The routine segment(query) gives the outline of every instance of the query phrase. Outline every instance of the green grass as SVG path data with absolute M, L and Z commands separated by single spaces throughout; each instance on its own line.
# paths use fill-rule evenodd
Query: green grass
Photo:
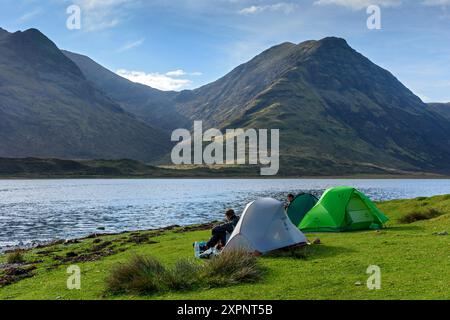
M 0 288 L 0 299 L 178 299 L 182 300 L 197 299 L 384 299 L 450 299 L 449 280 L 450 269 L 449 236 L 440 236 L 435 234 L 450 230 L 450 195 L 433 197 L 393 201 L 377 204 L 391 219 L 386 230 L 376 231 L 353 232 L 349 233 L 307 234 L 309 239 L 320 237 L 322 244 L 309 246 L 306 253 L 300 255 L 276 254 L 258 258 L 265 271 L 263 277 L 255 283 L 237 283 L 233 285 L 202 287 L 193 290 L 160 292 L 146 295 L 128 294 L 106 295 L 107 280 L 114 268 L 137 255 L 154 257 L 168 268 L 175 268 L 179 259 L 191 259 L 193 255 L 192 242 L 208 238 L 210 231 L 191 229 L 181 233 L 179 229 L 160 231 L 146 231 L 86 239 L 70 244 L 56 244 L 49 247 L 32 250 L 24 253 L 25 260 L 36 267 L 31 276 Z M 65 284 L 69 275 L 65 272 L 70 264 L 77 264 L 81 269 L 81 290 L 68 290 Z M 369 265 L 379 265 L 382 273 L 381 290 L 368 290 L 365 284 L 369 276 L 366 272 Z M 430 219 L 404 224 L 402 218 L 416 211 L 436 209 L 441 215 Z M 6 256 L 0 256 L 0 264 L 5 262 Z M 0 269 L 0 278 L 6 272 Z M 99 246 L 99 242 L 107 244 Z

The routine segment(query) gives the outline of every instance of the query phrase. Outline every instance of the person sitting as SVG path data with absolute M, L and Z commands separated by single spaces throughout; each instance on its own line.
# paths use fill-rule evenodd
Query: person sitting
M 294 201 L 295 197 L 293 194 L 288 194 L 287 199 L 288 202 L 285 205 L 285 209 L 287 210 L 291 203 Z
M 212 229 L 212 237 L 207 243 L 204 248 L 200 248 L 205 251 L 216 246 L 220 248 L 226 245 L 226 240 L 227 232 L 231 234 L 239 221 L 240 217 L 236 215 L 234 209 L 228 209 L 225 213 L 226 220 L 227 222 L 223 224 L 217 226 Z

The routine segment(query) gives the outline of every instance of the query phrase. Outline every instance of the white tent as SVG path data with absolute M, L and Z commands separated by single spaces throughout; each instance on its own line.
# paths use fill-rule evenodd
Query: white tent
M 250 203 L 246 207 L 238 223 L 224 249 L 227 250 L 239 249 L 254 252 L 266 253 L 270 251 L 308 242 L 306 238 L 303 234 L 290 220 L 285 212 L 283 203 L 271 198 L 263 198 Z

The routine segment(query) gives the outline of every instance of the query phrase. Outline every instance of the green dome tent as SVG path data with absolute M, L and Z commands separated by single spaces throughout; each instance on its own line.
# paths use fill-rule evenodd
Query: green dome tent
M 288 216 L 292 222 L 295 226 L 299 226 L 305 215 L 317 204 L 318 200 L 314 195 L 306 193 L 302 193 L 297 195 L 287 208 L 286 212 Z
M 384 223 L 389 220 L 376 206 L 368 197 L 354 188 L 350 187 L 336 187 L 326 191 L 315 206 L 307 213 L 301 222 L 299 228 L 304 232 L 335 232 L 370 229 L 379 229 L 383 227 Z

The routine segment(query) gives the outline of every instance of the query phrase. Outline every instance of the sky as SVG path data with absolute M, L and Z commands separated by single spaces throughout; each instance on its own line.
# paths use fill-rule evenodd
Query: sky
M 0 27 L 12 32 L 33 28 L 37 28 L 55 42 L 59 48 L 87 55 L 112 71 L 133 81 L 143 83 L 162 90 L 174 90 L 193 89 L 218 79 L 234 68 L 274 45 L 287 41 L 295 43 L 331 36 L 344 37 L 352 47 L 382 67 L 387 69 L 426 102 L 450 102 L 450 0 L 181 0 L 0 0 Z M 366 22 L 373 12 L 366 12 L 370 5 L 376 5 L 380 10 L 381 29 L 369 29 Z M 80 28 L 67 28 L 67 22 L 74 22 L 73 8 L 80 8 Z

